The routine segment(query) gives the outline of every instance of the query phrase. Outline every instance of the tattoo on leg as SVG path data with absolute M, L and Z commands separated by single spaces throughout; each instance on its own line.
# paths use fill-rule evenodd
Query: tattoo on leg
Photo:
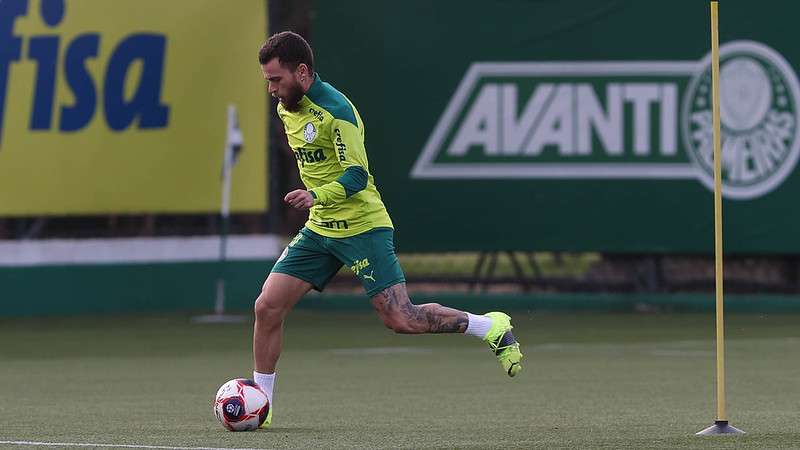
M 406 293 L 405 284 L 401 283 L 388 288 L 372 299 L 375 307 L 382 316 L 394 316 L 399 315 L 405 318 L 408 326 L 407 333 L 462 333 L 467 329 L 468 321 L 466 313 L 434 303 L 419 305 L 412 304 Z

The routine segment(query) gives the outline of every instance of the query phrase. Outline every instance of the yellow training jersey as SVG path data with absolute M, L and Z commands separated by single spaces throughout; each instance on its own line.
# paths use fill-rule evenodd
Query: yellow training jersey
M 369 172 L 368 162 L 364 144 L 364 125 L 354 105 L 340 92 L 315 74 L 314 82 L 299 103 L 298 111 L 288 111 L 279 102 L 277 112 L 284 125 L 289 144 L 295 155 L 302 182 L 315 198 L 306 227 L 324 236 L 337 238 L 353 236 L 378 227 L 394 227 L 374 183 L 373 177 Z

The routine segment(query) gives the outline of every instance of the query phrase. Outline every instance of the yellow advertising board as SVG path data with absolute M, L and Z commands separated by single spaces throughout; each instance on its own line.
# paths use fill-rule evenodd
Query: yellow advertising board
M 244 146 L 233 172 L 231 211 L 264 211 L 267 206 L 266 180 L 267 96 L 256 55 L 266 36 L 266 1 L 260 0 L 1 0 L 0 5 L 0 216 L 118 213 L 183 213 L 216 211 L 220 206 L 220 178 L 226 134 L 227 106 L 232 103 L 237 108 Z

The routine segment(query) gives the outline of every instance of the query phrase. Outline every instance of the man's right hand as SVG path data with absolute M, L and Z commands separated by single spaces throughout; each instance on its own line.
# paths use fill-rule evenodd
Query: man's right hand
M 292 191 L 285 196 L 284 201 L 291 206 L 297 209 L 302 210 L 306 210 L 310 208 L 314 205 L 315 200 L 313 196 L 309 191 L 301 189 Z

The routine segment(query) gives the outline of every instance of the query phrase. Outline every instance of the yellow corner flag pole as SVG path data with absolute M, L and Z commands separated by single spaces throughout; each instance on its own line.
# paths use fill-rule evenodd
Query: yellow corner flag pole
M 743 433 L 744 432 L 728 424 L 725 395 L 724 332 L 723 266 L 721 166 L 720 81 L 718 22 L 718 0 L 710 0 L 711 22 L 712 108 L 714 174 L 714 207 L 715 275 L 716 319 L 716 358 L 717 386 L 717 418 L 714 425 L 695 434 L 699 435 L 709 435 Z

